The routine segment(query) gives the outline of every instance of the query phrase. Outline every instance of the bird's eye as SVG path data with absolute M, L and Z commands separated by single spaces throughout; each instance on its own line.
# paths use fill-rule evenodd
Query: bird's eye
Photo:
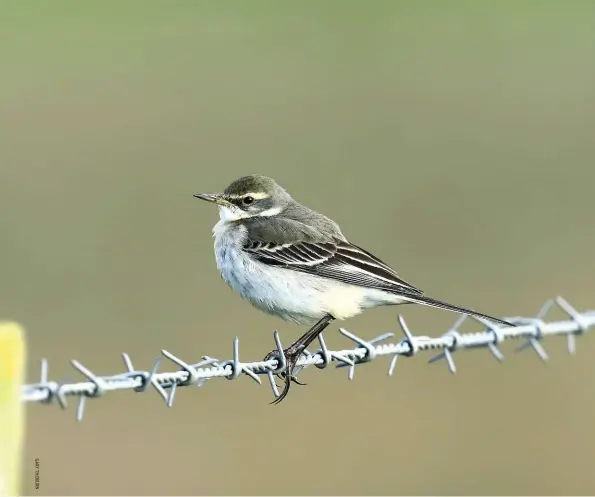
M 253 203 L 254 202 L 254 198 L 250 196 L 247 196 L 243 198 L 243 202 L 245 205 L 249 205 Z

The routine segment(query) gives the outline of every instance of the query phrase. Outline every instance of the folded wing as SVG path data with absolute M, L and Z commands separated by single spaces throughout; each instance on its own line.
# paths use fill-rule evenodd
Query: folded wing
M 395 271 L 376 257 L 360 247 L 343 240 L 335 240 L 316 243 L 309 241 L 299 241 L 281 244 L 256 241 L 247 241 L 243 249 L 261 263 L 328 278 L 349 284 L 415 296 L 424 294 L 423 292 L 400 278 Z

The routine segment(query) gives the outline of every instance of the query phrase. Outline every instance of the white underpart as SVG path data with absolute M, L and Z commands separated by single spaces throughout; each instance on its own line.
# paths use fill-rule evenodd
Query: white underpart
M 242 248 L 247 230 L 241 225 L 227 222 L 223 217 L 213 228 L 216 262 L 222 277 L 233 290 L 260 310 L 287 320 L 302 324 L 312 324 L 329 313 L 337 319 L 346 319 L 358 314 L 365 309 L 382 305 L 401 303 L 407 300 L 384 291 L 345 284 L 336 281 L 283 268 L 268 266 L 253 259 Z

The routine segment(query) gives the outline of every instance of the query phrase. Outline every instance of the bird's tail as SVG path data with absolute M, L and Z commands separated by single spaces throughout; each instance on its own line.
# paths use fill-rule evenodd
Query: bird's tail
M 492 316 L 454 305 L 422 295 L 408 296 L 401 295 L 401 297 L 412 303 L 416 303 L 450 311 L 486 319 L 493 322 L 504 325 L 513 327 L 515 325 L 504 320 L 496 318 Z

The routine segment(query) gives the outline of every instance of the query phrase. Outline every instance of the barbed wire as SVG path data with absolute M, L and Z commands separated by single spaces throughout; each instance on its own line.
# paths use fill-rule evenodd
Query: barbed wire
M 487 348 L 498 361 L 503 361 L 503 356 L 497 347 L 501 342 L 511 339 L 524 339 L 517 351 L 532 348 L 544 362 L 549 358 L 541 343 L 544 338 L 557 335 L 566 335 L 568 352 L 573 355 L 576 350 L 576 336 L 581 335 L 595 327 L 595 311 L 579 312 L 560 296 L 545 303 L 534 318 L 519 317 L 505 318 L 517 326 L 509 327 L 496 326 L 484 319 L 471 318 L 486 327 L 483 331 L 460 333 L 458 329 L 467 316 L 462 316 L 449 331 L 438 337 L 413 336 L 402 316 L 398 316 L 398 323 L 405 337 L 397 343 L 381 343 L 394 337 L 394 333 L 386 333 L 369 340 L 365 340 L 340 327 L 340 333 L 355 343 L 355 348 L 335 351 L 328 349 L 321 333 L 319 337 L 320 349 L 311 353 L 306 350 L 298 362 L 295 374 L 305 367 L 314 365 L 319 369 L 324 369 L 335 360 L 339 368 L 348 367 L 348 379 L 353 380 L 356 366 L 386 356 L 391 357 L 387 373 L 392 376 L 399 356 L 411 357 L 422 351 L 431 350 L 441 350 L 439 354 L 431 358 L 428 362 L 445 361 L 451 373 L 457 372 L 453 357 L 454 351 Z M 58 403 L 64 410 L 67 406 L 66 397 L 72 396 L 80 398 L 75 415 L 78 421 L 82 420 L 87 398 L 95 398 L 115 390 L 131 390 L 142 393 L 152 386 L 170 408 L 173 404 L 176 388 L 188 386 L 203 386 L 207 380 L 218 378 L 233 380 L 245 375 L 261 385 L 260 375 L 267 375 L 275 398 L 280 395 L 273 376 L 285 369 L 286 361 L 278 332 L 274 331 L 274 336 L 277 352 L 275 357 L 266 361 L 241 362 L 239 355 L 239 338 L 233 340 L 232 359 L 222 361 L 205 355 L 200 362 L 193 364 L 187 363 L 167 350 L 161 350 L 161 354 L 156 358 L 150 371 L 136 370 L 128 354 L 121 353 L 127 371 L 115 375 L 103 376 L 96 375 L 77 360 L 72 360 L 71 365 L 86 377 L 86 381 L 71 383 L 49 381 L 47 360 L 42 359 L 40 381 L 34 384 L 24 385 L 21 390 L 22 402 L 36 402 L 46 404 Z M 554 304 L 569 316 L 567 320 L 548 322 L 543 320 Z M 177 365 L 180 369 L 173 372 L 156 372 L 163 357 Z

